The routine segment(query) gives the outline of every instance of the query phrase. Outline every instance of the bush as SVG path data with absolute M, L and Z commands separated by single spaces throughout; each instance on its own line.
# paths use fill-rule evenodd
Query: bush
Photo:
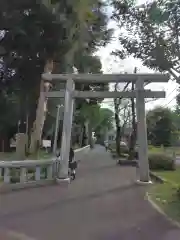
M 124 153 L 125 154 L 129 152 L 129 149 L 127 145 L 122 142 L 120 144 L 121 153 L 123 154 Z M 109 148 L 112 152 L 116 152 L 116 143 L 114 142 L 109 144 Z
M 152 153 L 154 154 L 150 154 L 148 158 L 149 158 L 149 166 L 151 170 L 174 170 L 175 168 L 174 159 L 170 156 L 166 154 L 162 153 Z

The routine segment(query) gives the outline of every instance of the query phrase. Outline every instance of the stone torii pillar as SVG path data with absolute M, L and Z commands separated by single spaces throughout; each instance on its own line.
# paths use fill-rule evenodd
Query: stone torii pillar
M 139 180 L 140 182 L 149 183 L 150 181 L 149 170 L 148 151 L 147 132 L 146 118 L 145 111 L 145 101 L 144 97 L 145 97 L 144 87 L 144 83 L 143 79 L 139 78 L 136 82 L 136 102 L 137 122 L 137 128 L 138 148 L 138 159 L 139 175 L 140 179 Z
M 66 83 L 65 95 L 64 108 L 64 113 L 63 128 L 61 144 L 61 152 L 59 161 L 60 161 L 58 165 L 59 165 L 58 172 L 57 181 L 65 180 L 69 181 L 68 173 L 69 155 L 71 139 L 72 122 L 73 116 L 74 99 L 72 94 L 75 88 L 75 85 L 73 79 L 68 79 Z

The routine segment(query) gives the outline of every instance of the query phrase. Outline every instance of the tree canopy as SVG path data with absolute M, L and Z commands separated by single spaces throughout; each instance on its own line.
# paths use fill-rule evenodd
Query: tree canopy
M 178 0 L 168 1 L 170 0 L 156 1 L 151 1 L 141 5 L 137 5 L 134 1 L 125 1 L 127 0 L 120 1 L 114 0 L 113 3 L 114 9 L 113 18 L 118 24 L 120 31 L 119 37 L 119 41 L 122 47 L 112 53 L 118 56 L 122 59 L 130 55 L 141 60 L 144 65 L 152 69 L 157 70 L 161 72 L 167 72 L 171 74 L 175 79 L 179 81 L 179 69 L 178 71 L 180 57 L 179 46 L 179 39 L 180 3 Z
M 89 73 L 101 71 L 101 61 L 94 55 L 96 50 L 99 46 L 103 46 L 109 42 L 113 31 L 107 27 L 108 18 L 104 11 L 104 3 L 98 0 L 78 0 L 74 1 L 56 0 L 49 1 L 43 0 L 22 0 L 18 1 L 12 0 L 3 0 L 0 4 L 1 9 L 0 14 L 0 74 L 0 102 L 1 106 L 0 113 L 0 137 L 16 134 L 18 128 L 24 132 L 27 130 L 27 118 L 28 120 L 28 131 L 30 135 L 36 115 L 37 104 L 40 92 L 41 75 L 48 64 L 54 73 L 71 72 L 73 67 L 77 68 L 79 72 L 85 72 Z M 105 86 L 94 84 L 91 86 L 86 86 L 87 89 L 100 88 Z M 59 84 L 55 84 L 52 89 L 59 89 L 63 86 Z M 53 101 L 51 110 L 56 109 L 57 101 Z M 78 88 L 82 86 L 75 86 Z
M 172 139 L 173 133 L 176 129 L 176 128 L 173 121 L 173 113 L 170 109 L 161 107 L 157 107 L 152 110 L 148 111 L 147 116 L 147 125 L 148 135 L 148 139 L 152 145 L 156 146 L 160 146 L 162 145 L 166 147 L 171 145 L 171 141 Z

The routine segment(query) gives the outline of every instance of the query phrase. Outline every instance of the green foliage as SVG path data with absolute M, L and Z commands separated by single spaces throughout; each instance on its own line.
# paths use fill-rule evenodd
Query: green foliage
M 91 124 L 94 130 L 100 130 L 98 131 L 105 130 L 106 128 L 110 130 L 112 128 L 113 124 L 113 113 L 110 109 L 102 108 L 101 108 L 99 104 L 92 104 L 84 103 L 80 109 L 79 114 L 79 121 L 83 122 L 87 121 L 91 122 Z
M 165 146 L 169 146 L 171 145 L 172 133 L 174 129 L 174 126 L 172 120 L 173 120 L 172 116 L 172 112 L 170 109 L 161 107 L 158 107 L 154 109 L 149 111 L 146 118 L 147 120 L 148 140 L 150 141 L 152 145 L 157 146 L 161 146 L 161 145 Z
M 41 77 L 45 65 L 48 60 L 54 61 L 54 73 L 67 72 L 72 70 L 72 66 L 77 64 L 78 70 L 83 69 L 84 72 L 101 72 L 101 63 L 99 59 L 93 55 L 97 47 L 107 44 L 111 37 L 112 30 L 107 27 L 108 18 L 104 11 L 104 5 L 101 1 L 93 0 L 60 1 L 60 0 L 49 1 L 21 0 L 17 1 L 11 0 L 3 0 L 0 4 L 1 11 L 0 16 L 1 45 L 0 52 L 1 60 L 0 73 L 0 105 L 3 105 L 0 109 L 0 129 L 9 130 L 11 125 L 17 129 L 17 123 L 20 119 L 23 124 L 29 115 L 29 133 L 36 115 L 37 100 L 39 96 L 39 92 Z M 91 86 L 87 86 L 88 90 L 105 86 L 95 84 Z M 52 105 L 56 108 L 56 100 L 51 106 L 51 115 L 55 116 L 55 112 Z M 61 88 L 60 84 L 56 84 L 52 87 L 57 90 Z M 91 65 L 88 71 L 88 65 Z M 83 67 L 80 62 L 84 63 Z
M 1 55 L 1 70 L 0 87 L 1 89 L 0 96 L 2 103 L 6 101 L 6 110 L 4 115 L 3 112 L 3 108 L 0 109 L 0 116 L 3 116 L 6 122 L 4 125 L 0 119 L 1 127 L 9 131 L 10 126 L 17 127 L 19 119 L 23 125 L 26 120 L 26 116 L 29 115 L 29 124 L 31 128 L 36 115 L 37 100 L 39 96 L 39 92 L 41 77 L 46 61 L 54 57 L 54 55 L 58 48 L 67 49 L 65 46 L 66 42 L 62 40 L 66 39 L 66 35 L 62 34 L 64 27 L 59 21 L 57 24 L 55 16 L 53 16 L 51 12 L 36 1 L 11 1 L 4 1 L 4 5 L 2 6 L 0 15 L 1 19 L 0 29 L 1 33 L 1 47 L 5 50 Z
M 56 11 L 56 15 L 64 9 L 64 16 L 66 16 L 66 28 L 69 33 L 68 35 L 71 43 L 71 50 L 73 56 L 67 58 L 63 58 L 57 54 L 56 58 L 57 60 L 55 73 L 64 72 L 68 71 L 67 66 L 75 66 L 79 73 L 101 73 L 101 69 L 102 67 L 100 59 L 96 56 L 93 55 L 98 46 L 107 44 L 111 38 L 112 30 L 107 28 L 107 23 L 108 19 L 107 16 L 103 10 L 105 5 L 100 2 L 102 1 L 90 0 L 79 0 L 68 2 L 65 9 L 63 5 L 63 1 L 55 0 L 52 4 Z M 87 107 L 86 101 L 81 99 L 76 99 L 76 111 L 74 121 L 77 125 L 78 122 L 82 124 L 87 117 L 87 113 L 85 117 L 80 113 L 84 112 L 83 105 L 85 104 Z M 76 84 L 76 90 L 100 90 L 107 86 L 106 85 L 97 83 L 99 84 Z M 52 99 L 48 102 L 50 115 L 54 117 L 56 116 L 56 105 L 59 104 L 58 99 Z M 61 84 L 57 83 L 52 90 L 57 90 L 65 87 Z M 98 101 L 102 101 L 102 99 L 89 100 L 93 106 Z
M 113 128 L 114 114 L 114 112 L 108 108 L 100 108 L 99 113 L 99 122 L 98 120 L 96 129 L 99 128 L 102 130 L 105 130 L 107 128 L 109 130 Z
M 91 105 L 87 103 L 84 103 L 80 110 L 80 112 L 81 118 L 83 122 L 88 121 L 90 122 L 93 128 L 95 128 L 100 118 L 100 106 L 96 104 L 93 104 Z
M 174 159 L 170 156 L 164 153 L 153 153 L 148 155 L 150 156 L 148 157 L 149 161 L 149 165 L 151 170 L 174 170 L 175 168 Z
M 85 52 L 80 51 L 82 52 L 77 52 L 75 55 L 75 66 L 78 70 L 78 72 L 83 73 L 101 73 L 101 71 L 102 65 L 99 57 L 95 56 L 89 55 Z
M 127 4 L 126 0 L 121 1 L 120 5 L 116 4 L 120 1 L 115 0 L 113 6 L 114 4 L 115 10 L 113 16 L 114 20 L 119 24 L 120 30 L 119 40 L 122 47 L 113 53 L 121 58 L 121 59 L 130 56 L 130 55 L 141 60 L 144 65 L 150 68 L 161 71 L 168 71 L 174 77 L 178 80 L 176 73 L 171 70 L 175 70 L 175 65 L 179 66 L 178 62 L 180 58 L 179 57 L 179 40 L 180 8 L 180 2 L 177 0 L 172 1 L 168 0 L 149 1 L 139 6 L 133 3 Z M 126 11 L 122 11 L 122 8 L 123 2 L 126 7 Z

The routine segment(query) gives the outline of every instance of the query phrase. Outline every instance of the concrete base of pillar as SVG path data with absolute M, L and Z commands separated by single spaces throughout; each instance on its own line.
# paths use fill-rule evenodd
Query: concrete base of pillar
M 147 185 L 152 184 L 152 181 L 150 179 L 148 182 L 140 181 L 142 180 L 138 180 L 135 182 L 139 185 Z
M 65 185 L 65 186 L 69 184 L 70 182 L 70 178 L 68 177 L 66 178 L 56 178 L 56 183 L 60 185 Z

